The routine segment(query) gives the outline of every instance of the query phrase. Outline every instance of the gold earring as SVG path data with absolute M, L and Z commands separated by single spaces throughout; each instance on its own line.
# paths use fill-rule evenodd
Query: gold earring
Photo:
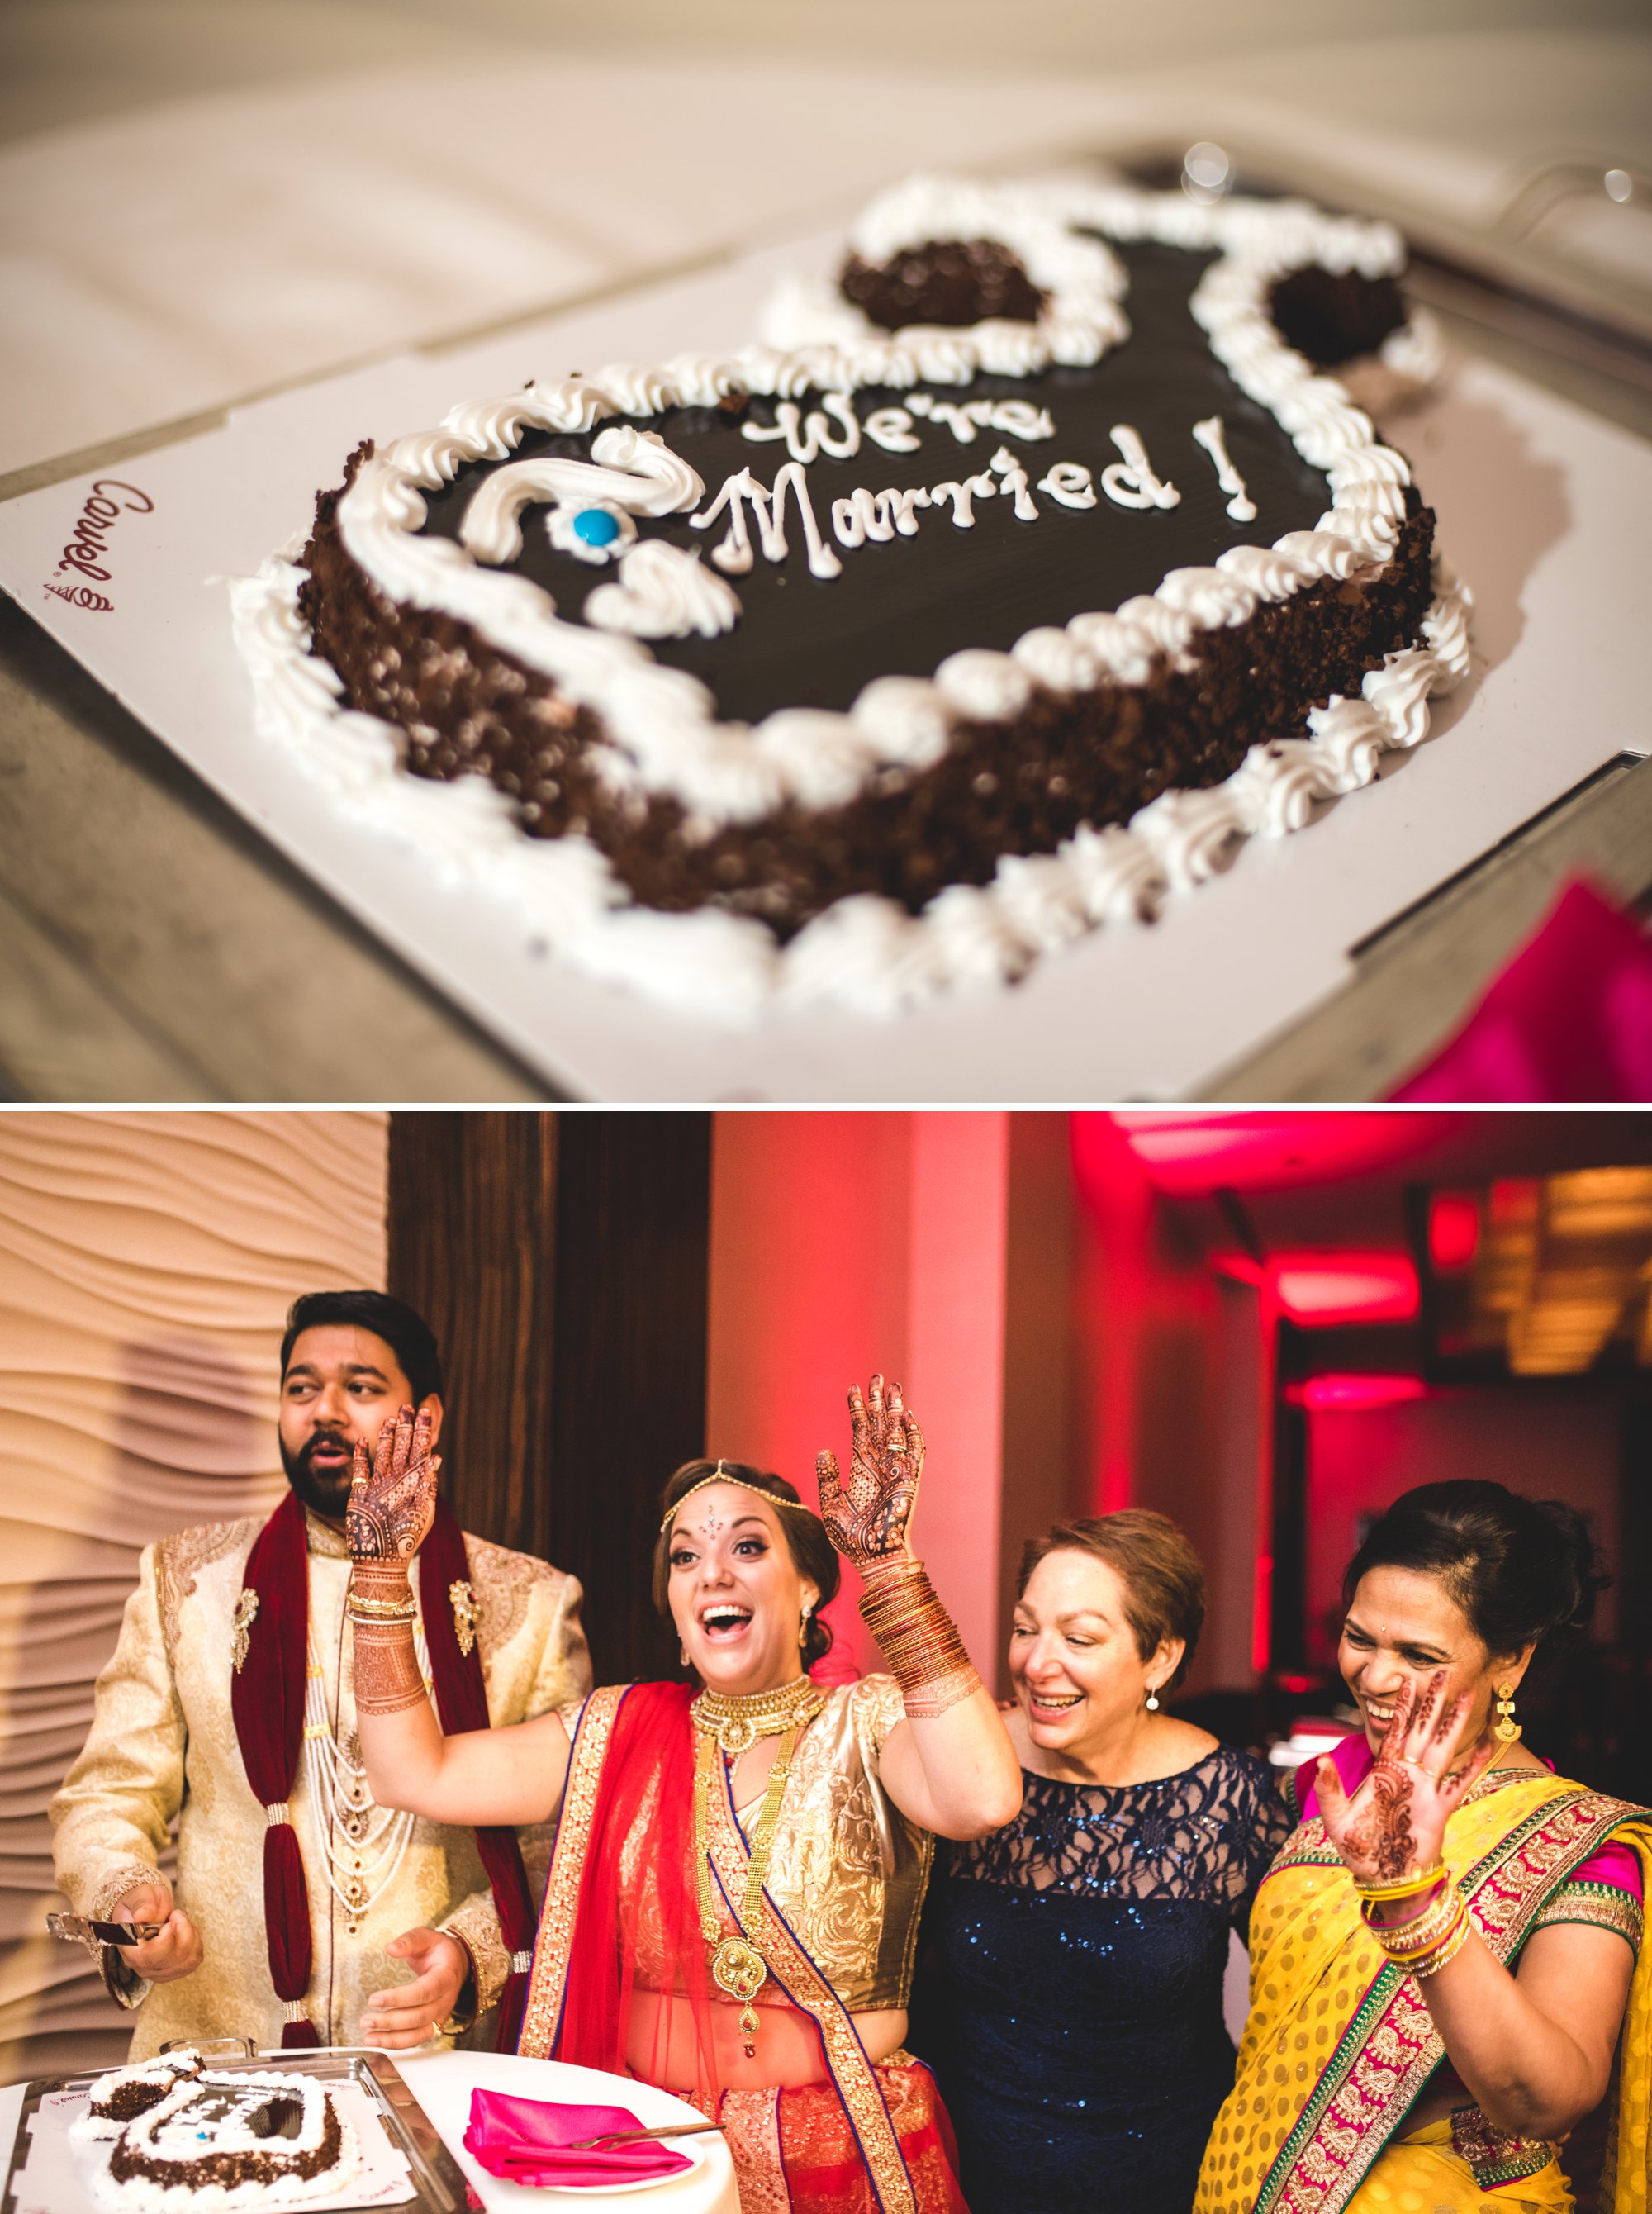
M 1497 1707 L 1498 1719 L 1494 1732 L 1496 1738 L 1504 1746 L 1512 1745 L 1522 1736 L 1521 1726 L 1513 1720 L 1514 1704 L 1514 1685 L 1506 1682 L 1497 1685 Z
M 680 1643 L 680 1666 L 686 1669 L 691 1666 L 686 1647 L 686 1643 Z
M 809 1622 L 811 1612 L 811 1605 L 805 1603 L 802 1608 L 798 1643 L 800 1650 L 806 1650 Z

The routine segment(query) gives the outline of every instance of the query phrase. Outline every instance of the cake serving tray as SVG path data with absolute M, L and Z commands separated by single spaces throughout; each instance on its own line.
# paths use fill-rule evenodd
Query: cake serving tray
M 89 474 L 22 496 L 0 508 L 0 583 L 114 694 L 318 882 L 526 1060 L 578 1097 L 621 1100 L 897 1099 L 973 1102 L 1183 1097 L 1334 993 L 1352 974 L 1351 951 L 1620 755 L 1652 750 L 1643 669 L 1643 516 L 1652 498 L 1652 449 L 1490 363 L 1459 363 L 1436 401 L 1383 428 L 1411 460 L 1440 523 L 1440 546 L 1476 595 L 1473 676 L 1436 713 L 1430 740 L 1295 836 L 1246 843 L 1229 871 L 1170 903 L 1154 925 L 1108 927 L 1044 961 L 1022 985 L 953 996 L 891 1023 L 821 1013 L 721 1031 L 568 970 L 500 912 L 463 899 L 434 872 L 317 805 L 313 785 L 254 729 L 251 684 L 231 639 L 227 579 L 254 572 L 361 437 L 390 438 L 437 419 L 454 401 L 594 364 L 732 345 L 749 336 L 759 303 L 786 271 L 828 268 L 841 242 L 837 229 L 480 341 L 437 358 L 398 358 L 236 411 L 226 427 L 95 473 L 124 486 L 99 608 L 52 590 L 64 543 L 95 484 Z
M 374 2162 L 383 2173 L 368 2196 L 333 2194 L 302 2202 L 304 2214 L 365 2214 L 365 2210 L 396 2209 L 399 2214 L 462 2214 L 468 2202 L 462 2172 L 390 2058 L 379 2051 L 344 2047 L 249 2054 L 247 2040 L 207 2040 L 200 2047 L 214 2070 L 230 2073 L 279 2068 L 286 2073 L 315 2077 L 340 2092 L 340 2105 L 371 2150 L 364 2125 L 370 2114 L 381 2125 L 388 2155 Z M 0 2205 L 0 2214 L 109 2214 L 92 2189 L 89 2148 L 71 2145 L 68 2127 L 87 2105 L 92 2086 L 107 2070 L 36 2079 L 27 2084 Z M 236 2055 L 226 2058 L 212 2052 L 214 2044 L 235 2046 Z

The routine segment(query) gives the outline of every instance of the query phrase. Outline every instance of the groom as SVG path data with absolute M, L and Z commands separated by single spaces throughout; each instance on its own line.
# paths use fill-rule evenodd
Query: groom
M 137 2016 L 131 2058 L 149 2058 L 167 2040 L 251 2035 L 257 2047 L 358 2043 L 403 2047 L 462 2034 L 480 2011 L 501 2000 L 501 2041 L 513 2042 L 535 1917 L 516 1832 L 446 1828 L 376 1807 L 368 1793 L 355 1732 L 344 1517 L 357 1439 L 370 1445 L 405 1403 L 419 1405 L 440 1428 L 443 1383 L 437 1342 L 420 1315 L 387 1294 L 358 1290 L 309 1294 L 293 1304 L 281 1350 L 280 1453 L 291 1491 L 274 1514 L 183 1530 L 144 1549 L 114 1656 L 98 1680 L 91 1734 L 52 1804 L 58 1886 L 86 1917 L 162 1923 L 159 1934 L 135 1946 L 100 1949 L 105 1984 Z M 523 1721 L 585 1693 L 590 1680 L 576 1581 L 538 1561 L 464 1534 L 444 1507 L 435 1550 L 420 1555 L 417 1632 L 420 1660 L 448 1731 Z M 158 1866 L 177 1820 L 177 1896 Z M 548 1840 L 522 1833 L 541 1878 Z

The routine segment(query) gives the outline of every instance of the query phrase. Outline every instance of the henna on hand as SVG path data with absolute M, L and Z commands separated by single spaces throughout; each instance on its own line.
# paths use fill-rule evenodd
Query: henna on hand
M 418 1660 L 411 1622 L 370 1623 L 353 1619 L 354 1695 L 358 1716 L 399 1712 L 427 1698 L 426 1689 Z
M 1349 1801 L 1332 1763 L 1323 1760 L 1317 1773 L 1320 1808 L 1327 1834 L 1358 1879 L 1369 1884 L 1392 1883 L 1437 1862 L 1442 1853 L 1446 1823 L 1490 1764 L 1496 1748 L 1483 1744 L 1459 1769 L 1452 1769 L 1472 1701 L 1465 1691 L 1447 1699 L 1447 1673 L 1442 1667 L 1419 1692 L 1410 1679 L 1402 1684 L 1395 1698 L 1393 1713 L 1372 1771 Z
M 432 1421 L 430 1412 L 403 1406 L 395 1423 L 386 1422 L 381 1430 L 370 1472 L 366 1443 L 358 1440 L 355 1448 L 352 1487 L 346 1518 L 347 1540 L 357 1570 L 378 1569 L 397 1571 L 401 1578 L 432 1521 L 440 1459 L 431 1452 Z
M 1360 1832 L 1360 1841 L 1380 1881 L 1396 1881 L 1410 1868 L 1414 1858 L 1410 1805 L 1413 1789 L 1412 1780 L 1400 1763 L 1384 1757 L 1378 1759 L 1371 1776 L 1372 1800 Z
M 816 1465 L 823 1519 L 836 1550 L 864 1571 L 907 1557 L 908 1529 L 915 1505 L 926 1446 L 917 1420 L 904 1407 L 900 1385 L 892 1384 L 885 1398 L 882 1375 L 872 1376 L 865 1401 L 857 1385 L 848 1393 L 852 1442 L 851 1468 L 846 1486 L 835 1453 L 827 1448 L 818 1454 Z

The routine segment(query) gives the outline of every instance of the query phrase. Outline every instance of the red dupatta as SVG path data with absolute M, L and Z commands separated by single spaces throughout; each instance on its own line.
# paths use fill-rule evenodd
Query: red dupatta
M 314 1961 L 307 1881 L 288 1803 L 303 1749 L 309 1610 L 308 1550 L 304 1508 L 291 1491 L 264 1526 L 249 1554 L 236 1612 L 238 1657 L 231 1681 L 231 1705 L 237 1740 L 250 1786 L 266 1811 L 264 1895 L 268 1955 L 274 1989 L 285 2004 L 284 2048 L 315 2047 L 321 2040 L 303 2005 Z M 421 1613 L 438 1716 L 446 1734 L 490 1727 L 480 1651 L 472 1636 L 468 1652 L 460 1646 L 454 1587 L 469 1581 L 463 1534 L 446 1502 L 438 1496 L 433 1525 L 421 1550 Z M 490 1827 L 474 1832 L 512 1966 L 499 2002 L 498 2050 L 514 2050 L 529 1984 L 525 1966 L 532 1948 L 535 1915 L 515 1830 Z
M 637 1948 L 621 1924 L 621 1894 L 630 1932 L 646 1928 L 658 1957 L 674 1961 L 676 1991 L 691 2003 L 696 2030 L 698 2094 L 714 2098 L 718 2087 L 710 2013 L 710 1982 L 692 1884 L 694 1739 L 688 1712 L 694 1691 L 686 1685 L 652 1683 L 598 1691 L 585 1703 L 572 1754 L 519 2050 L 614 2073 L 626 2074 Z

